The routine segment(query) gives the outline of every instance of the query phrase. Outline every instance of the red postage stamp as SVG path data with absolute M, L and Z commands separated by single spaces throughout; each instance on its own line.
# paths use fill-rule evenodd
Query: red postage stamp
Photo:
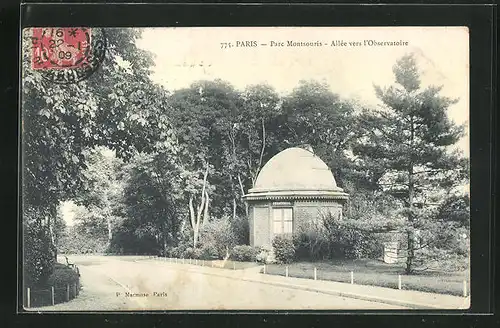
M 32 39 L 33 48 L 32 65 L 33 69 L 49 69 L 72 68 L 76 68 L 80 67 L 86 63 L 86 59 L 90 53 L 91 37 L 91 32 L 90 28 L 82 28 L 66 27 L 64 28 L 34 28 Z

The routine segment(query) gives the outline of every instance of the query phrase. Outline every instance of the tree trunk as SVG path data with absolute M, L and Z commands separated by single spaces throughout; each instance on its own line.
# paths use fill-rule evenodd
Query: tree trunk
M 238 174 L 238 181 L 240 188 L 242 196 L 245 195 L 244 189 L 242 181 L 241 176 L 242 175 Z M 245 208 L 245 213 L 248 218 L 248 211 L 249 211 L 248 207 L 248 203 L 245 201 L 244 200 Z
M 196 248 L 199 235 L 199 230 L 197 226 L 194 230 L 193 239 L 193 248 Z
M 194 196 L 190 196 L 189 201 L 189 208 L 191 225 L 193 230 L 193 246 L 195 249 L 199 238 L 199 232 L 200 226 L 204 224 L 204 223 L 208 218 L 209 198 L 207 190 L 206 192 L 206 188 L 208 173 L 208 164 L 204 175 L 203 185 L 201 195 L 200 205 L 197 207 L 196 212 L 193 204 L 193 200 Z
M 258 167 L 256 171 L 256 177 L 257 177 L 260 171 L 261 165 L 262 167 L 263 158 L 265 150 L 266 144 L 266 132 L 264 118 L 261 118 L 262 136 L 262 145 L 260 154 Z
M 194 210 L 193 201 L 193 197 L 192 195 L 189 199 L 189 206 L 190 220 L 191 226 L 193 230 L 193 246 L 196 247 L 197 237 L 196 219 Z
M 413 184 L 411 181 L 409 185 L 409 203 L 410 201 L 409 207 L 408 220 L 409 226 L 407 230 L 407 252 L 406 265 L 405 272 L 408 274 L 412 273 L 413 269 L 414 249 L 414 241 L 413 220 L 414 222 L 413 215 Z M 410 174 L 410 181 L 412 180 L 412 174 Z
M 414 250 L 414 237 L 413 224 L 414 220 L 413 213 L 414 184 L 413 144 L 414 138 L 414 129 L 413 118 L 411 118 L 411 124 L 410 128 L 411 130 L 410 143 L 411 147 L 410 152 L 410 160 L 408 172 L 409 176 L 408 185 L 408 195 L 409 205 L 408 218 L 407 239 L 407 251 L 406 266 L 405 270 L 406 274 L 411 274 L 413 270 Z
M 53 231 L 51 216 L 50 214 L 48 217 L 47 215 L 47 225 L 50 241 L 52 247 L 53 253 L 53 258 L 56 263 L 57 261 L 57 249 L 54 232 Z
M 237 206 L 236 204 L 236 200 L 233 196 L 233 207 L 232 218 L 233 222 L 235 221 L 236 217 L 236 210 Z
M 210 199 L 207 191 L 205 191 L 205 199 L 206 199 L 203 212 L 202 222 L 202 226 L 204 225 L 207 220 L 208 222 L 209 213 L 209 209 Z

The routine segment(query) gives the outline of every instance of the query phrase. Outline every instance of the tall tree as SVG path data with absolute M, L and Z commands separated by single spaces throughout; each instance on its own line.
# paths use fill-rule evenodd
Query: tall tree
M 280 151 L 283 146 L 281 135 L 277 125 L 278 123 L 278 118 L 282 113 L 282 101 L 276 91 L 271 87 L 267 85 L 251 85 L 244 90 L 243 97 L 241 120 L 237 126 L 240 132 L 239 137 L 239 147 L 238 152 L 242 155 L 244 167 L 239 171 L 244 172 L 244 177 L 250 181 L 249 187 L 254 187 L 257 178 L 260 171 L 265 164 L 276 152 Z
M 227 181 L 223 174 L 223 149 L 221 145 L 224 138 L 223 134 L 228 125 L 228 121 L 238 109 L 239 96 L 231 85 L 221 80 L 214 81 L 199 81 L 194 83 L 188 88 L 179 90 L 173 93 L 170 99 L 169 116 L 173 130 L 175 131 L 178 148 L 177 156 L 178 166 L 181 170 L 180 175 L 184 182 L 185 188 L 185 202 L 189 212 L 189 223 L 193 231 L 193 244 L 195 248 L 199 238 L 201 226 L 213 215 L 220 217 L 229 203 L 224 201 L 227 197 Z
M 91 214 L 92 218 L 102 222 L 105 228 L 109 246 L 113 236 L 113 230 L 124 219 L 123 206 L 124 191 L 123 162 L 119 159 L 115 157 L 114 153 L 103 147 L 99 147 L 90 150 L 86 158 L 87 167 L 83 172 L 84 189 L 79 194 L 76 200 L 78 204 L 84 205 Z
M 148 241 L 155 248 L 148 251 L 163 251 L 176 243 L 182 220 L 186 212 L 181 205 L 183 198 L 182 181 L 180 177 L 180 171 L 176 165 L 174 156 L 170 153 L 162 152 L 156 152 L 151 154 L 137 153 L 125 168 L 127 174 L 124 201 L 126 205 L 125 209 L 126 219 L 122 228 L 129 231 L 129 238 Z M 117 239 L 115 243 L 115 247 L 124 242 L 131 242 Z M 125 249 L 128 245 L 122 245 Z M 145 247 L 141 248 L 146 251 Z
M 56 84 L 46 80 L 32 68 L 31 29 L 24 29 L 23 33 L 22 54 L 22 88 L 21 92 L 22 108 L 22 164 L 23 168 L 22 191 L 23 223 L 27 229 L 32 223 L 38 229 L 50 229 L 57 215 L 57 208 L 60 202 L 75 197 L 82 188 L 82 172 L 86 167 L 84 150 L 100 145 L 115 149 L 118 155 L 125 157 L 131 153 L 134 148 L 148 149 L 152 135 L 148 123 L 147 116 L 163 104 L 163 91 L 152 83 L 148 77 L 153 62 L 150 54 L 136 47 L 135 40 L 140 37 L 140 31 L 133 29 L 106 29 L 107 47 L 105 58 L 97 71 L 85 80 L 71 84 Z M 45 247 L 38 243 L 25 243 L 34 247 Z M 26 265 L 36 265 L 31 261 L 27 261 Z M 50 272 L 51 262 L 46 265 Z M 45 242 L 51 243 L 52 237 Z M 55 260 L 56 252 L 51 255 Z M 44 249 L 56 249 L 46 246 Z M 32 216 L 28 213 L 39 213 Z
M 286 141 L 289 145 L 294 146 L 305 144 L 312 146 L 313 150 L 328 164 L 331 170 L 335 173 L 341 185 L 352 164 L 350 159 L 347 155 L 351 145 L 360 134 L 356 120 L 353 104 L 341 98 L 331 91 L 328 84 L 316 81 L 301 81 L 291 94 L 285 97 L 283 101 L 283 113 L 281 121 L 281 125 L 284 131 Z
M 400 58 L 393 68 L 396 84 L 387 88 L 375 87 L 376 94 L 383 104 L 382 109 L 364 112 L 360 118 L 366 134 L 354 148 L 354 154 L 358 156 L 363 166 L 374 174 L 376 182 L 383 190 L 403 201 L 405 208 L 404 214 L 407 220 L 404 230 L 406 237 L 406 273 L 414 272 L 415 251 L 428 246 L 428 242 L 418 239 L 420 231 L 429 230 L 433 226 L 427 202 L 430 190 L 434 188 L 448 188 L 452 185 L 462 183 L 467 176 L 466 162 L 459 153 L 450 151 L 449 147 L 455 144 L 463 135 L 464 127 L 455 125 L 447 116 L 447 109 L 458 101 L 438 95 L 442 87 L 431 86 L 422 88 L 416 60 L 412 54 Z
M 223 132 L 225 137 L 221 146 L 224 148 L 224 156 L 225 164 L 223 168 L 229 178 L 232 194 L 233 211 L 232 215 L 233 219 L 240 215 L 248 215 L 248 209 L 242 198 L 247 191 L 254 186 L 258 175 L 264 165 L 281 147 L 280 131 L 276 127 L 277 119 L 281 112 L 281 99 L 274 89 L 267 85 L 250 85 L 243 91 L 238 109 L 232 116 L 228 116 L 227 128 Z

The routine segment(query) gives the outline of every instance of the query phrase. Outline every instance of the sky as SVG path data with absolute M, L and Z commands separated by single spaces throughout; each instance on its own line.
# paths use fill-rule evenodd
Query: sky
M 362 104 L 375 105 L 379 102 L 375 95 L 373 85 L 388 86 L 394 82 L 392 67 L 401 56 L 411 52 L 416 54 L 423 85 L 443 85 L 442 95 L 459 99 L 458 103 L 449 108 L 449 117 L 459 124 L 468 123 L 469 103 L 469 52 L 468 29 L 463 27 L 259 27 L 185 27 L 181 28 L 156 28 L 144 29 L 142 39 L 137 41 L 138 46 L 153 53 L 155 57 L 152 79 L 169 90 L 187 87 L 194 81 L 202 79 L 212 80 L 218 78 L 228 81 L 241 90 L 250 84 L 267 83 L 272 86 L 281 94 L 287 94 L 293 90 L 301 79 L 312 79 L 327 82 L 333 91 L 342 97 L 356 99 Z M 311 47 L 270 47 L 270 42 L 285 42 L 289 41 L 321 41 L 329 46 Z M 359 41 L 363 44 L 363 40 L 392 41 L 407 41 L 409 46 L 349 46 L 348 41 Z M 469 156 L 468 135 L 459 142 L 458 147 Z M 258 47 L 236 47 L 236 41 L 257 41 Z M 332 41 L 345 41 L 347 46 L 330 46 Z M 222 43 L 231 43 L 233 47 L 223 49 Z M 268 46 L 259 46 L 262 42 Z
M 137 46 L 153 53 L 156 59 L 151 79 L 171 91 L 186 87 L 195 81 L 204 79 L 213 80 L 218 78 L 228 81 L 241 91 L 250 84 L 267 83 L 283 95 L 289 93 L 297 86 L 300 80 L 315 80 L 327 82 L 333 91 L 343 98 L 355 99 L 362 104 L 374 106 L 380 103 L 374 93 L 374 85 L 389 86 L 394 82 L 392 68 L 397 59 L 408 53 L 415 53 L 419 67 L 423 86 L 443 85 L 441 95 L 460 100 L 449 108 L 449 116 L 456 124 L 467 124 L 469 116 L 469 40 L 468 29 L 464 27 L 265 27 L 184 27 L 180 28 L 149 28 L 143 30 L 142 39 L 137 40 Z M 409 42 L 407 46 L 363 46 L 365 40 Z M 287 41 L 320 42 L 327 45 L 310 47 L 286 47 Z M 72 203 L 64 203 L 63 208 L 68 225 L 72 225 Z M 469 133 L 456 146 L 469 156 Z M 255 41 L 256 47 L 238 46 L 246 41 Z M 332 41 L 343 43 L 346 46 L 331 46 Z M 272 41 L 276 44 L 284 42 L 285 46 L 270 46 Z M 360 42 L 361 46 L 351 46 L 348 42 Z

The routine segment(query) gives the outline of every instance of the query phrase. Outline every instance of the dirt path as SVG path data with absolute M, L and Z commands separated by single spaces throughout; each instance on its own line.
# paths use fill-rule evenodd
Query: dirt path
M 135 257 L 101 256 L 71 256 L 70 261 L 77 264 L 80 270 L 82 289 L 79 296 L 71 301 L 53 306 L 33 309 L 35 311 L 101 311 L 182 310 L 268 310 L 313 309 L 364 309 L 399 308 L 393 306 L 367 301 L 275 286 L 241 279 L 248 275 L 255 276 L 258 268 L 250 270 L 227 270 L 225 275 L 213 274 L 225 269 L 218 269 L 189 265 L 175 264 Z

